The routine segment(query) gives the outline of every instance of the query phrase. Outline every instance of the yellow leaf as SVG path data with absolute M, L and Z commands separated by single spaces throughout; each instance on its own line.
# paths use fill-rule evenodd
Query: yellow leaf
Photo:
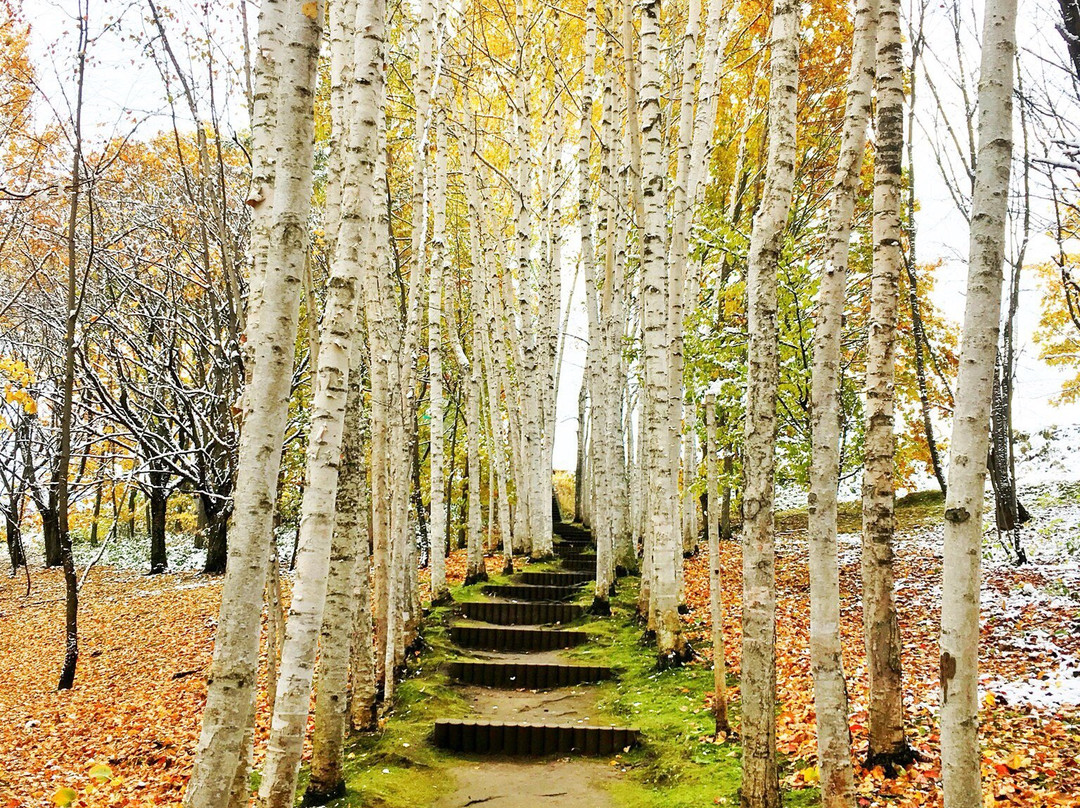
M 317 16 L 318 10 L 318 6 L 317 2 L 305 2 L 301 9 L 303 14 L 310 19 L 314 20 Z
M 800 772 L 805 783 L 815 783 L 819 781 L 819 769 L 815 766 L 811 766 L 804 769 Z
M 77 799 L 78 793 L 73 789 L 69 787 L 59 787 L 52 797 L 51 801 L 62 808 L 69 806 Z
M 89 776 L 94 779 L 103 782 L 110 780 L 113 775 L 111 768 L 104 764 L 95 764 L 89 771 Z

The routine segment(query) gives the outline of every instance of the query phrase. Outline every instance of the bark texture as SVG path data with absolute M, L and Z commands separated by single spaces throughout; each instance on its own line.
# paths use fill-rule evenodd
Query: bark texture
M 941 747 L 945 805 L 949 808 L 977 808 L 983 803 L 980 779 L 981 756 L 978 741 L 978 660 L 981 542 L 991 399 L 998 338 L 1012 144 L 1012 112 L 1017 6 L 1015 0 L 991 0 L 986 4 L 982 38 L 983 46 L 978 97 L 978 151 L 970 230 L 968 281 L 952 437 L 949 454 L 948 495 L 946 499 L 941 648 Z
M 814 332 L 811 417 L 813 458 L 810 470 L 809 519 L 809 559 L 811 614 L 810 641 L 811 665 L 814 682 L 818 758 L 823 808 L 848 808 L 855 805 L 847 691 L 844 674 L 840 630 L 840 591 L 837 546 L 837 491 L 840 469 L 839 447 L 841 410 L 840 391 L 841 342 L 850 238 L 871 107 L 877 32 L 877 0 L 858 0 L 845 116 L 830 212 L 827 261 L 820 281 Z
M 900 196 L 902 185 L 903 112 L 904 108 L 903 61 L 898 0 L 880 0 L 876 68 L 877 110 L 874 180 L 873 252 L 866 380 L 866 431 L 864 445 L 862 574 L 864 635 L 869 676 L 869 746 L 866 764 L 890 767 L 911 762 L 904 732 L 900 636 L 895 602 L 893 564 L 895 439 L 894 424 L 896 333 L 900 269 L 903 262 L 900 220 Z
M 253 210 L 253 248 L 256 258 L 247 344 L 253 345 L 251 387 L 259 396 L 245 396 L 230 553 L 200 738 L 194 768 L 184 797 L 187 808 L 218 808 L 229 803 L 233 782 L 246 779 L 246 733 L 253 720 L 258 652 L 261 599 L 250 594 L 262 592 L 267 570 L 266 536 L 271 535 L 277 481 L 293 364 L 299 300 L 308 242 L 307 226 L 312 186 L 313 100 L 323 12 L 322 1 L 302 6 L 271 0 L 261 7 L 256 101 L 253 119 L 256 167 L 249 203 Z
M 742 723 L 743 753 L 742 805 L 746 808 L 778 808 L 780 801 L 776 756 L 775 672 L 776 602 L 774 524 L 773 516 L 778 362 L 777 309 L 777 272 L 792 196 L 796 151 L 796 103 L 797 99 L 799 6 L 794 0 L 776 0 L 773 7 L 767 164 L 761 203 L 754 221 L 749 251 L 747 278 L 748 299 L 749 361 L 745 427 L 743 557 Z

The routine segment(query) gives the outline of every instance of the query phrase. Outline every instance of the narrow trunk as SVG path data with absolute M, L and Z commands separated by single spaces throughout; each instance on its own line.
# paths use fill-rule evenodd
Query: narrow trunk
M 443 288 L 445 273 L 451 261 L 445 243 L 447 165 L 445 115 L 442 105 L 436 107 L 436 176 L 433 212 L 432 261 L 428 292 L 428 366 L 429 386 L 428 417 L 430 438 L 429 463 L 429 500 L 432 543 L 431 570 L 432 604 L 442 604 L 449 600 L 449 592 L 446 581 L 446 529 L 443 497 L 445 485 L 444 462 L 444 407 L 442 353 Z
M 367 560 L 366 546 L 367 542 L 365 511 L 367 472 L 364 454 L 364 431 L 363 394 L 357 372 L 348 392 L 343 426 L 342 453 L 324 615 L 319 644 L 320 651 L 309 782 L 304 798 L 305 805 L 323 804 L 345 793 L 343 749 L 348 715 L 348 690 L 357 601 L 355 595 L 358 560 Z M 355 363 L 359 366 L 361 342 L 358 338 L 352 352 Z
M 950 446 L 948 493 L 945 511 L 941 653 L 941 747 L 945 805 L 949 808 L 977 808 L 983 804 L 980 778 L 982 761 L 978 740 L 978 664 L 981 542 L 990 407 L 1001 304 L 1001 293 L 1012 144 L 1012 103 L 1017 7 L 1015 0 L 991 0 L 986 4 L 982 39 L 983 47 L 978 96 L 978 152 L 972 208 L 968 281 L 953 430 Z
M 98 524 L 100 517 L 102 498 L 102 490 L 103 486 L 100 482 L 96 487 L 90 530 L 89 542 L 91 546 L 97 546 L 99 537 L 99 528 Z
M 260 597 L 251 595 L 263 591 L 267 568 L 267 537 L 271 535 L 278 474 L 294 360 L 299 294 L 308 247 L 307 224 L 312 185 L 313 100 L 323 12 L 322 0 L 301 7 L 269 2 L 261 8 L 256 100 L 253 129 L 255 169 L 250 205 L 253 211 L 253 253 L 257 256 L 247 344 L 252 345 L 250 389 L 245 397 L 230 552 L 199 743 L 185 797 L 186 808 L 218 808 L 229 803 L 234 784 L 246 780 L 246 737 L 252 720 L 259 650 Z M 291 91 L 279 99 L 275 88 L 279 81 Z
M 768 116 L 768 154 L 761 203 L 753 224 L 747 268 L 749 355 L 745 428 L 743 554 L 742 676 L 741 680 L 743 757 L 742 804 L 745 808 L 779 808 L 780 801 L 776 754 L 775 641 L 776 594 L 774 528 L 774 485 L 778 375 L 777 274 L 786 223 L 791 206 L 796 152 L 796 105 L 797 101 L 799 5 L 793 0 L 775 0 L 771 34 L 771 68 Z
M 723 629 L 724 623 L 723 605 L 721 596 L 719 522 L 718 510 L 715 506 L 718 500 L 716 457 L 717 452 L 716 433 L 716 398 L 710 394 L 705 399 L 707 440 L 706 451 L 706 465 L 708 508 L 708 538 L 710 569 L 710 612 L 711 616 L 714 682 L 713 710 L 717 735 L 721 737 L 728 735 L 731 731 L 728 715 L 725 648 Z
M 866 431 L 864 452 L 862 574 L 864 635 L 869 677 L 869 743 L 866 766 L 882 765 L 888 770 L 912 761 L 904 730 L 900 634 L 894 594 L 893 556 L 894 512 L 894 412 L 896 328 L 901 252 L 900 204 L 904 102 L 902 50 L 898 0 L 880 0 L 876 70 L 877 109 L 874 175 L 873 261 L 872 265 L 866 381 Z
M 848 81 L 847 102 L 829 220 L 828 257 L 820 281 L 814 332 L 811 421 L 813 456 L 809 502 L 809 557 L 811 613 L 810 647 L 816 715 L 818 760 L 823 808 L 850 808 L 855 804 L 847 690 L 844 674 L 840 630 L 840 591 L 837 540 L 837 492 L 840 470 L 839 437 L 841 416 L 840 385 L 842 325 L 851 231 L 871 109 L 877 30 L 877 0 L 859 0 L 856 10 L 852 60 Z
M 680 562 L 676 468 L 678 459 L 671 455 L 669 422 L 672 415 L 670 396 L 670 371 L 673 347 L 670 340 L 667 266 L 665 259 L 666 224 L 665 205 L 665 171 L 660 90 L 659 52 L 661 0 L 647 0 L 642 6 L 641 35 L 641 81 L 642 179 L 645 219 L 641 234 L 641 270 L 644 276 L 644 298 L 645 442 L 649 474 L 648 515 L 646 527 L 647 566 L 649 573 L 650 613 L 654 613 L 659 662 L 662 666 L 682 662 L 689 654 L 678 611 L 679 592 L 676 564 Z

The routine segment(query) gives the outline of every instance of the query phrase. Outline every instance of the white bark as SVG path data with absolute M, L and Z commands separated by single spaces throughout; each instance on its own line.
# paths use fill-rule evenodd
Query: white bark
M 986 4 L 982 40 L 983 46 L 978 99 L 978 150 L 970 232 L 968 283 L 952 437 L 950 441 L 948 494 L 946 498 L 941 649 L 941 742 L 945 805 L 949 808 L 977 808 L 983 803 L 980 776 L 981 757 L 978 740 L 978 662 L 981 535 L 992 386 L 998 337 L 1012 143 L 1012 102 L 1017 6 L 1015 0 L 991 0 Z
M 727 735 L 730 731 L 726 678 L 726 654 L 723 630 L 724 620 L 720 573 L 719 544 L 720 526 L 716 458 L 718 452 L 716 437 L 716 397 L 710 394 L 705 398 L 707 439 L 706 448 L 706 467 L 708 514 L 709 520 L 708 535 L 710 567 L 710 609 L 712 633 L 714 684 L 714 695 L 713 710 L 717 735 Z
M 364 435 L 363 392 L 354 377 L 348 393 L 343 428 L 341 469 L 339 473 L 335 520 L 323 623 L 319 643 L 320 651 L 312 743 L 310 778 L 305 797 L 324 801 L 345 793 L 343 750 L 348 720 L 348 695 L 356 613 L 356 580 L 359 575 L 367 576 L 368 570 L 358 565 L 368 562 L 367 544 L 366 503 L 367 472 L 364 454 Z M 358 338 L 353 349 L 354 369 L 359 369 L 361 344 Z M 370 645 L 370 632 L 365 639 Z
M 816 711 L 818 761 L 823 808 L 849 808 L 855 804 L 846 682 L 844 676 L 840 630 L 840 591 L 837 549 L 837 489 L 839 482 L 840 374 L 842 323 L 851 230 L 871 108 L 877 24 L 877 0 L 859 0 L 856 11 L 852 61 L 848 83 L 847 103 L 829 220 L 828 259 L 821 277 L 815 323 L 812 383 L 812 462 L 810 468 L 809 521 L 809 560 L 811 611 L 810 648 Z
M 436 175 L 433 213 L 432 261 L 428 292 L 428 356 L 429 398 L 428 408 L 430 441 L 429 458 L 429 534 L 431 545 L 431 587 L 433 603 L 444 603 L 449 597 L 445 562 L 447 531 L 444 496 L 446 482 L 444 468 L 444 409 L 442 348 L 443 288 L 450 257 L 445 244 L 447 173 L 447 152 L 445 112 L 440 103 L 436 106 Z
M 641 76 L 642 182 L 645 217 L 640 237 L 644 293 L 645 444 L 648 452 L 649 508 L 646 537 L 650 592 L 659 656 L 665 662 L 679 660 L 687 650 L 678 612 L 678 586 L 676 565 L 679 561 L 677 483 L 675 476 L 676 459 L 671 456 L 668 427 L 671 410 L 669 397 L 672 348 L 670 340 L 668 298 L 666 292 L 668 282 L 664 248 L 666 240 L 664 147 L 660 97 L 659 45 L 660 0 L 647 0 L 642 6 L 641 37 Z
M 378 93 L 380 38 L 359 38 L 356 62 L 367 70 L 347 99 L 347 109 L 358 117 L 345 124 L 344 131 L 348 133 L 351 158 L 344 161 L 342 178 L 340 248 L 332 258 L 320 342 L 315 388 L 312 395 L 305 490 L 302 504 L 295 579 L 285 637 L 275 706 L 259 795 L 259 804 L 268 808 L 292 808 L 310 704 L 313 673 L 326 598 L 345 408 L 347 399 L 361 269 L 359 233 L 372 219 L 373 200 L 370 180 L 373 168 Z M 371 4 L 362 4 L 356 26 L 359 31 L 369 29 Z
M 894 422 L 895 352 L 899 276 L 901 263 L 900 199 L 903 134 L 903 63 L 898 0 L 881 0 L 879 7 L 876 80 L 877 88 L 877 116 L 875 146 L 873 252 L 866 377 L 866 425 L 864 445 L 862 572 L 864 632 L 869 676 L 869 764 L 904 763 L 910 755 L 904 733 L 899 626 L 893 593 L 894 467 L 895 442 Z
M 743 707 L 743 805 L 758 808 L 779 808 L 780 802 L 776 756 L 775 671 L 776 601 L 774 527 L 773 519 L 778 361 L 777 303 L 777 272 L 793 189 L 796 148 L 799 6 L 794 0 L 775 0 L 771 36 L 771 64 L 769 114 L 769 142 L 764 186 L 751 237 L 747 269 L 749 357 L 745 435 L 744 473 L 743 576 L 744 582 L 741 698 Z
M 265 235 L 265 272 L 256 270 L 258 298 L 249 320 L 248 343 L 254 346 L 251 357 L 251 389 L 259 391 L 259 396 L 245 396 L 244 428 L 240 443 L 234 517 L 230 535 L 230 560 L 226 571 L 219 624 L 195 764 L 184 799 L 188 808 L 218 808 L 229 803 L 231 786 L 242 777 L 247 764 L 244 738 L 254 718 L 261 597 L 266 577 L 267 536 L 271 535 L 278 472 L 285 427 L 295 345 L 299 295 L 308 242 L 307 224 L 312 184 L 313 101 L 323 8 L 321 1 L 302 8 L 268 0 L 261 13 L 259 66 L 270 76 L 257 82 L 262 92 L 276 95 L 279 86 L 289 89 L 260 110 L 273 119 L 257 117 L 254 124 L 267 134 L 256 160 L 266 167 L 273 158 L 273 183 L 254 187 L 250 202 L 257 230 Z
M 480 433 L 482 425 L 480 412 L 481 398 L 481 370 L 479 338 L 479 330 L 475 326 L 471 329 L 473 358 L 462 367 L 463 373 L 468 373 L 466 414 L 468 467 L 467 571 L 466 580 L 487 580 L 487 575 L 483 552 L 480 483 L 481 474 Z

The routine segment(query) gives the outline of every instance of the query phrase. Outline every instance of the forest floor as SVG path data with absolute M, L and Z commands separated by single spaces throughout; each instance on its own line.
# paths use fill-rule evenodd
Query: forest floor
M 0 578 L 0 807 L 177 805 L 189 771 L 198 731 L 220 595 L 220 580 L 187 573 L 151 577 L 113 566 L 92 569 L 82 591 L 80 663 L 75 690 L 58 694 L 54 687 L 63 654 L 62 579 L 58 571 L 33 570 L 30 596 L 24 578 Z M 1035 519 L 1024 531 L 1031 564 L 1015 568 L 989 543 L 985 554 L 982 626 L 982 737 L 987 805 L 1080 806 L 1080 486 L 1063 483 L 1024 492 Z M 700 653 L 699 660 L 681 670 L 657 674 L 629 616 L 632 583 L 620 585 L 621 619 L 587 623 L 598 641 L 578 651 L 624 670 L 619 683 L 594 685 L 597 710 L 643 728 L 646 748 L 600 762 L 603 788 L 617 808 L 734 804 L 738 783 L 738 745 L 711 737 L 706 553 L 686 562 L 687 629 Z M 916 495 L 898 508 L 897 593 L 904 647 L 905 704 L 911 742 L 927 759 L 890 780 L 879 770 L 857 770 L 860 806 L 941 805 L 937 723 L 938 651 L 941 552 L 940 499 Z M 411 661 L 412 674 L 399 689 L 399 704 L 380 732 L 352 743 L 347 762 L 357 805 L 457 808 L 444 802 L 449 789 L 467 790 L 477 771 L 432 749 L 428 743 L 432 715 L 451 716 L 470 706 L 438 680 L 439 632 L 429 630 L 429 650 Z M 784 760 L 783 783 L 793 804 L 812 804 L 816 797 L 814 718 L 808 654 L 808 580 L 805 559 L 805 511 L 791 511 L 778 518 L 778 745 Z M 859 601 L 858 509 L 845 505 L 841 515 L 843 631 L 856 755 L 865 754 L 866 686 Z M 734 718 L 738 718 L 739 547 L 726 541 L 721 548 Z M 450 561 L 450 576 L 460 582 L 465 561 L 459 552 Z M 554 779 L 558 764 L 537 764 L 538 781 Z M 263 698 L 259 710 L 260 742 L 266 739 L 267 707 Z M 577 803 L 596 804 L 585 795 Z

